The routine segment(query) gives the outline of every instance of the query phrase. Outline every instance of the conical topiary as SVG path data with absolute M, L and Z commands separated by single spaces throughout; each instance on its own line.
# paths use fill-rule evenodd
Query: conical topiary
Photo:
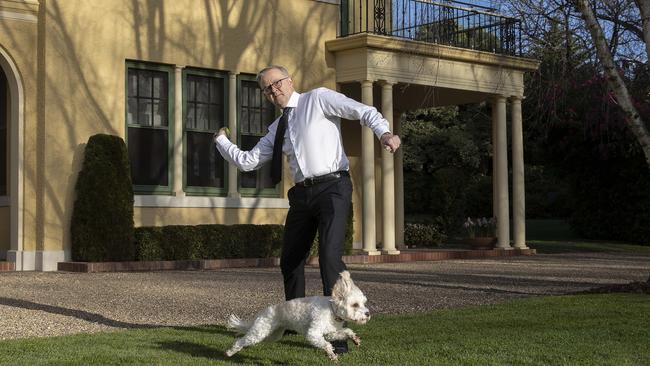
M 122 261 L 135 259 L 133 208 L 133 193 L 127 149 L 122 137 L 103 134 L 98 134 L 90 137 L 85 148 L 83 165 L 78 177 L 75 187 L 76 198 L 72 215 L 71 232 L 72 260 L 77 261 Z

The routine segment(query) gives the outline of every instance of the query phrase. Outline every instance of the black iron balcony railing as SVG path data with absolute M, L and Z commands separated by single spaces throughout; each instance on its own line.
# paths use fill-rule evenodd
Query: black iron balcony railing
M 341 37 L 359 33 L 371 33 L 458 47 L 509 55 L 518 55 L 521 48 L 520 20 L 498 14 L 492 9 L 458 1 L 408 0 L 341 0 Z

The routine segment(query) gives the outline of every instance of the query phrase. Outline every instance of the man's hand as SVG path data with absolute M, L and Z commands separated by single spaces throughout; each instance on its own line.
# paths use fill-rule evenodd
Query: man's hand
M 395 153 L 396 150 L 400 147 L 401 143 L 400 137 L 389 132 L 387 132 L 382 135 L 380 139 L 381 144 L 384 148 L 385 149 L 391 153 Z
M 228 127 L 222 127 L 213 135 L 213 139 L 216 143 L 216 139 L 220 136 L 222 135 L 230 139 L 230 131 Z

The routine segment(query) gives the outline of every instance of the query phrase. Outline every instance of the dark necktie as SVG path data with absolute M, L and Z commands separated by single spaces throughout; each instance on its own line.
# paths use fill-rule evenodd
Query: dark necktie
M 271 165 L 271 180 L 273 185 L 277 184 L 281 181 L 282 173 L 282 147 L 287 123 L 288 115 L 290 111 L 294 107 L 284 107 L 282 115 L 277 126 L 273 148 L 273 153 Z

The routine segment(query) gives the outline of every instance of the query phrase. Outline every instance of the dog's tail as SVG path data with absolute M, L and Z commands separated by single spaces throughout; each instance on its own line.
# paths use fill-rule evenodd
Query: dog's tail
M 243 320 L 236 315 L 232 314 L 228 317 L 227 321 L 227 325 L 226 323 L 227 328 L 235 330 L 239 332 L 240 333 L 246 333 L 251 326 L 252 325 L 250 322 Z

